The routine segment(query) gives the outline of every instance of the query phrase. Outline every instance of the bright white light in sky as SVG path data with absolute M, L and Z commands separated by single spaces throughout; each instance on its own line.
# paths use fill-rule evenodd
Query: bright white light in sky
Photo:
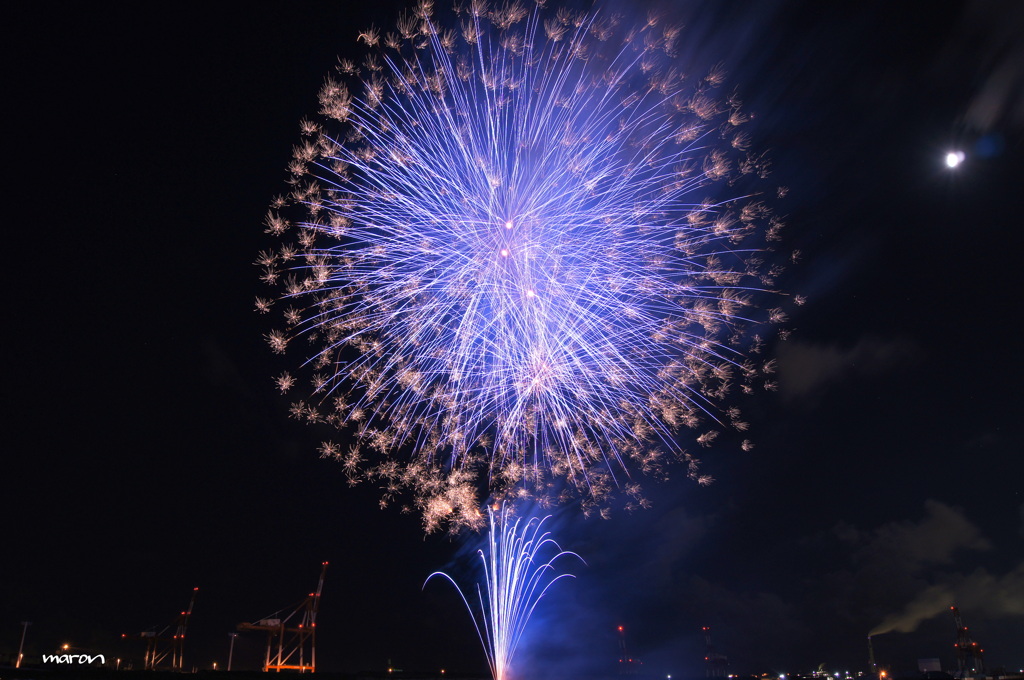
M 946 154 L 945 160 L 947 167 L 954 168 L 960 165 L 965 159 L 965 155 L 963 151 L 952 151 Z

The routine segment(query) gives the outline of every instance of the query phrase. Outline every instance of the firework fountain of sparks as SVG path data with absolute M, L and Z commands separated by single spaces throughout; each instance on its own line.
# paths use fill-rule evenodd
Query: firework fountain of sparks
M 483 587 L 477 584 L 475 607 L 451 576 L 443 572 L 436 572 L 427 577 L 427 582 L 436 577 L 446 579 L 455 587 L 471 616 L 485 651 L 494 680 L 508 680 L 512 661 L 526 626 L 539 602 L 555 582 L 572 575 L 557 568 L 555 562 L 566 557 L 580 558 L 574 553 L 562 550 L 542 527 L 548 517 L 523 520 L 512 516 L 506 506 L 499 511 L 488 508 L 489 528 L 486 550 L 478 551 L 484 570 Z M 550 552 L 556 553 L 545 561 L 543 555 Z
M 784 312 L 757 302 L 782 271 L 767 254 L 782 225 L 767 206 L 769 197 L 750 188 L 766 175 L 766 161 L 750 149 L 739 100 L 719 92 L 725 74 L 716 67 L 702 77 L 685 75 L 676 62 L 680 30 L 654 16 L 633 29 L 615 15 L 469 1 L 447 29 L 426 1 L 401 17 L 392 33 L 371 29 L 359 35 L 370 51 L 360 64 L 343 60 L 320 92 L 321 119 L 302 121 L 303 138 L 289 167 L 291 191 L 273 202 L 265 229 L 282 241 L 256 260 L 274 293 L 256 299 L 259 312 L 283 312 L 266 338 L 275 352 L 302 354 L 301 368 L 274 378 L 281 392 L 301 393 L 291 407 L 295 418 L 337 427 L 343 434 L 322 444 L 322 455 L 339 460 L 351 482 L 372 480 L 384 489 L 382 505 L 409 493 L 427 528 L 483 526 L 482 500 L 527 498 L 550 504 L 576 497 L 586 511 L 605 510 L 614 489 L 623 491 L 627 506 L 644 504 L 636 472 L 661 477 L 673 460 L 697 481 L 708 482 L 682 444 L 681 428 L 700 428 L 695 444 L 708 446 L 723 429 L 746 430 L 738 410 L 718 406 L 731 389 L 771 383 L 769 362 L 757 359 L 761 324 L 781 321 Z

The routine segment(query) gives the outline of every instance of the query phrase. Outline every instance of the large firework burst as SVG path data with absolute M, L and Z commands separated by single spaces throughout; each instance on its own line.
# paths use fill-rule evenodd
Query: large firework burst
M 626 27 L 619 16 L 527 7 L 513 0 L 492 7 L 475 0 L 457 9 L 447 29 L 425 2 L 399 19 L 395 32 L 365 31 L 360 37 L 371 49 L 360 65 L 344 61 L 320 91 L 321 119 L 301 123 L 305 139 L 294 151 L 290 194 L 275 201 L 265 225 L 283 243 L 259 256 L 264 281 L 277 287 L 277 294 L 257 299 L 257 309 L 283 308 L 283 324 L 266 336 L 274 351 L 301 353 L 303 369 L 275 378 L 281 391 L 311 385 L 292 413 L 303 420 L 332 424 L 347 433 L 323 444 L 323 454 L 340 460 L 350 478 L 382 481 L 385 503 L 407 488 L 428 525 L 481 523 L 481 495 L 530 495 L 545 502 L 580 497 L 586 509 L 600 508 L 612 488 L 622 488 L 631 502 L 642 502 L 632 472 L 661 474 L 666 460 L 681 459 L 688 474 L 702 481 L 693 458 L 680 446 L 678 429 L 712 423 L 694 441 L 707 445 L 723 427 L 745 430 L 737 411 L 715 407 L 735 383 L 748 388 L 762 368 L 748 358 L 751 326 L 782 315 L 752 304 L 752 293 L 772 288 L 777 271 L 763 255 L 780 226 L 747 181 L 765 175 L 764 159 L 750 151 L 739 101 L 719 94 L 721 68 L 698 78 L 685 73 L 674 54 L 681 30 L 652 16 L 638 27 Z

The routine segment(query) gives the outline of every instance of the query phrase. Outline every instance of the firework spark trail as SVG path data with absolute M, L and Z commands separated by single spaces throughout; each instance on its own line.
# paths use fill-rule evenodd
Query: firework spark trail
M 483 587 L 477 585 L 477 608 L 472 604 L 452 577 L 443 572 L 433 572 L 426 581 L 439 577 L 446 579 L 455 587 L 470 614 L 485 651 L 494 680 L 507 680 L 514 656 L 526 626 L 540 601 L 555 582 L 573 575 L 566 572 L 559 573 L 554 562 L 568 556 L 580 559 L 575 553 L 562 550 L 546 531 L 542 532 L 543 524 L 550 517 L 522 519 L 513 517 L 506 506 L 499 513 L 488 507 L 489 529 L 486 550 L 478 551 L 484 570 Z M 543 554 L 551 549 L 555 554 L 542 564 Z
M 359 66 L 344 62 L 338 70 L 362 91 L 356 96 L 340 80 L 328 79 L 320 95 L 324 121 L 306 121 L 290 167 L 293 189 L 268 215 L 266 230 L 285 239 L 279 249 L 260 254 L 264 281 L 279 287 L 285 325 L 267 335 L 275 352 L 306 339 L 312 396 L 293 405 L 294 416 L 348 430 L 352 447 L 325 441 L 322 454 L 341 460 L 351 480 L 381 480 L 386 503 L 410 488 L 430 530 L 445 522 L 481 525 L 480 495 L 526 495 L 553 503 L 577 492 L 587 510 L 598 507 L 632 470 L 660 476 L 668 458 L 680 459 L 696 479 L 696 461 L 678 445 L 678 430 L 711 419 L 714 427 L 747 428 L 735 410 L 715 407 L 735 383 L 748 390 L 762 368 L 742 354 L 747 329 L 782 313 L 753 306 L 753 294 L 771 288 L 779 271 L 762 254 L 781 226 L 759 197 L 736 187 L 766 173 L 763 159 L 747 151 L 748 136 L 737 129 L 746 119 L 734 98 L 714 98 L 723 75 L 716 69 L 702 79 L 682 77 L 672 57 L 679 30 L 652 19 L 637 29 L 622 27 L 618 17 L 526 8 L 513 2 L 491 9 L 478 0 L 459 11 L 458 32 L 441 27 L 424 4 L 400 19 L 397 33 L 364 32 L 363 40 L 375 48 Z M 297 379 L 287 372 L 276 379 L 282 392 L 293 388 Z M 631 482 L 622 487 L 640 503 L 639 486 Z M 715 438 L 714 428 L 696 438 L 703 446 Z M 275 303 L 261 297 L 256 306 L 265 313 Z M 708 199 L 716 191 L 731 198 Z

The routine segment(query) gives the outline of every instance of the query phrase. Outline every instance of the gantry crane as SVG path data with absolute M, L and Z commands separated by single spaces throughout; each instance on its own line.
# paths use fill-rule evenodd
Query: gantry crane
M 706 677 L 711 678 L 724 678 L 726 675 L 726 670 L 728 663 L 727 657 L 716 652 L 711 639 L 711 631 L 709 626 L 703 626 L 702 630 L 704 634 L 706 649 L 705 663 L 706 665 Z
M 957 651 L 958 679 L 985 673 L 983 650 L 971 637 L 956 606 L 951 606 L 950 609 L 955 621 L 957 632 L 955 647 Z
M 187 608 L 162 629 L 153 628 L 134 635 L 123 634 L 122 639 L 143 639 L 146 643 L 146 650 L 144 658 L 144 670 L 155 670 L 161 668 L 169 656 L 171 670 L 178 671 L 183 670 L 183 647 L 189 619 L 192 613 L 199 588 L 194 588 Z M 173 629 L 171 636 L 166 635 Z
M 244 622 L 237 625 L 238 631 L 262 631 L 267 633 L 267 644 L 263 668 L 263 672 L 289 670 L 296 670 L 300 672 L 315 672 L 316 665 L 315 650 L 316 619 L 326 571 L 328 563 L 323 561 L 317 588 L 293 608 L 285 608 L 252 623 Z M 288 612 L 283 618 L 282 612 Z
M 617 628 L 619 639 L 620 654 L 618 671 L 620 675 L 637 675 L 643 662 L 638 658 L 630 654 L 627 649 L 625 628 L 621 624 Z

